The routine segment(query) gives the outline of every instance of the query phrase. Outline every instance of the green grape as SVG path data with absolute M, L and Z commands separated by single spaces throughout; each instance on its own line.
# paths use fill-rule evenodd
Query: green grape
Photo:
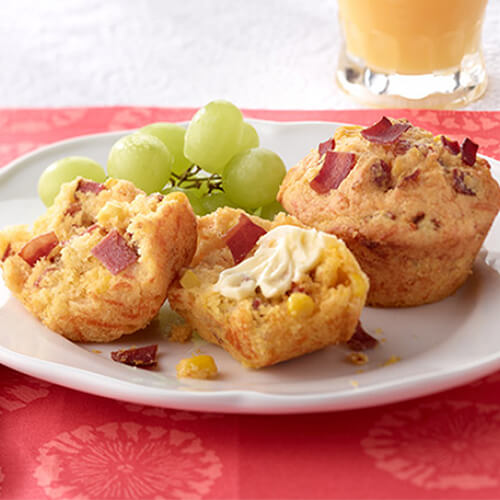
M 164 195 L 173 192 L 181 192 L 185 194 L 189 200 L 195 214 L 201 216 L 206 214 L 205 210 L 202 203 L 200 196 L 196 190 L 179 188 L 180 187 L 169 187 L 161 191 Z
M 199 110 L 192 119 L 186 131 L 184 149 L 184 155 L 196 165 L 211 173 L 222 173 L 225 166 L 238 150 L 243 126 L 243 118 L 239 109 L 230 102 L 219 100 L 211 102 Z
M 113 177 L 128 180 L 134 183 L 136 187 L 148 193 L 160 191 L 169 180 L 173 161 L 173 156 L 159 138 L 143 133 L 128 135 L 120 139 L 112 146 L 108 159 L 108 174 Z
M 249 149 L 255 148 L 259 146 L 260 142 L 257 132 L 253 126 L 247 122 L 243 122 L 242 131 L 238 147 L 237 153 L 243 152 Z
M 88 158 L 84 157 L 75 156 L 64 158 L 53 163 L 47 167 L 39 178 L 38 187 L 38 193 L 43 203 L 48 207 L 52 205 L 59 191 L 62 184 L 73 180 L 79 176 L 98 182 L 104 182 L 106 175 L 103 167 L 96 162 Z
M 146 126 L 137 131 L 140 133 L 144 133 L 155 136 L 163 142 L 173 156 L 172 170 L 175 174 L 180 175 L 186 171 L 192 164 L 184 155 L 184 139 L 186 130 L 182 126 L 171 123 L 158 122 Z
M 202 204 L 206 214 L 210 213 L 214 211 L 218 208 L 228 206 L 234 208 L 238 208 L 229 198 L 225 193 L 220 191 L 216 191 L 206 195 L 201 198 Z
M 276 215 L 281 212 L 285 212 L 284 208 L 282 206 L 279 202 L 275 200 L 269 204 L 263 207 L 261 207 L 260 216 L 261 217 L 265 219 L 272 220 L 273 220 Z
M 264 148 L 253 148 L 235 156 L 226 167 L 223 177 L 223 187 L 230 199 L 240 207 L 251 210 L 269 204 L 275 200 L 280 184 L 286 173 L 285 165 L 277 154 Z

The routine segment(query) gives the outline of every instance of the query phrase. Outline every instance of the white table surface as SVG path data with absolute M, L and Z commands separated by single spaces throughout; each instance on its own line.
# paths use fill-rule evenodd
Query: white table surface
M 200 106 L 215 98 L 226 98 L 245 108 L 306 109 L 354 108 L 359 106 L 337 88 L 333 80 L 339 41 L 335 0 L 0 0 L 0 107 L 41 107 L 111 105 Z M 484 99 L 470 105 L 467 109 L 500 109 L 500 0 L 489 0 L 483 38 L 490 84 Z

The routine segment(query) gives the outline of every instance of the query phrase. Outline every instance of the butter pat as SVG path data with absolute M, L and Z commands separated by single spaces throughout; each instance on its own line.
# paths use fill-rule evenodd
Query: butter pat
M 226 297 L 238 300 L 254 295 L 258 286 L 266 298 L 276 297 L 283 294 L 290 289 L 292 282 L 298 282 L 302 276 L 314 268 L 319 262 L 324 249 L 336 246 L 339 240 L 335 236 L 313 229 L 305 229 L 295 226 L 283 225 L 276 227 L 260 238 L 254 255 L 244 260 L 239 264 L 222 272 L 219 277 L 218 281 L 214 286 L 214 290 Z

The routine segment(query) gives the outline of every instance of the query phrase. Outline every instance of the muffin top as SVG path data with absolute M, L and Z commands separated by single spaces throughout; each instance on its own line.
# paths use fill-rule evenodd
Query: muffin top
M 500 188 L 491 175 L 489 163 L 476 155 L 477 146 L 467 138 L 462 145 L 444 136 L 437 136 L 404 120 L 390 120 L 385 117 L 372 127 L 349 126 L 337 128 L 334 137 L 313 150 L 297 165 L 290 170 L 282 184 L 278 198 L 286 209 L 305 223 L 327 232 L 354 237 L 362 237 L 375 242 L 387 241 L 397 245 L 432 245 L 444 240 L 452 242 L 487 230 L 500 207 Z

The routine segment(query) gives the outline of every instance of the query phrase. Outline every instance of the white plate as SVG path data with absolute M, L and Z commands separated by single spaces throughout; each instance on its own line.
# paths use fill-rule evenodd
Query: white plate
M 496 315 L 500 297 L 500 275 L 495 269 L 495 256 L 500 256 L 500 228 L 497 221 L 489 236 L 471 277 L 455 295 L 436 304 L 406 309 L 365 309 L 361 318 L 365 328 L 383 341 L 377 348 L 369 352 L 370 363 L 360 368 L 345 362 L 347 349 L 335 346 L 261 371 L 246 370 L 218 347 L 201 342 L 185 344 L 169 343 L 165 337 L 168 326 L 168 312 L 166 308 L 147 330 L 107 345 L 78 345 L 64 339 L 44 327 L 23 308 L 4 286 L 0 284 L 0 362 L 22 372 L 81 391 L 136 403 L 183 409 L 241 413 L 294 413 L 357 408 L 387 403 L 424 395 L 465 383 L 500 368 L 500 337 L 497 332 Z M 0 227 L 10 224 L 30 222 L 44 210 L 36 195 L 36 184 L 41 171 L 54 160 L 71 155 L 85 155 L 105 164 L 110 146 L 126 132 L 92 135 L 61 142 L 41 149 L 18 160 L 0 171 Z M 288 165 L 292 165 L 318 143 L 330 136 L 337 125 L 330 123 L 281 123 L 254 121 L 263 145 L 279 153 Z M 220 377 L 213 381 L 176 380 L 174 367 L 178 361 L 198 349 L 213 355 L 220 369 Z M 159 343 L 159 367 L 153 371 L 132 368 L 111 361 L 109 355 L 113 349 Z M 498 180 L 500 170 L 499 163 L 491 159 L 492 170 Z M 383 366 L 392 355 L 402 359 L 399 363 Z

